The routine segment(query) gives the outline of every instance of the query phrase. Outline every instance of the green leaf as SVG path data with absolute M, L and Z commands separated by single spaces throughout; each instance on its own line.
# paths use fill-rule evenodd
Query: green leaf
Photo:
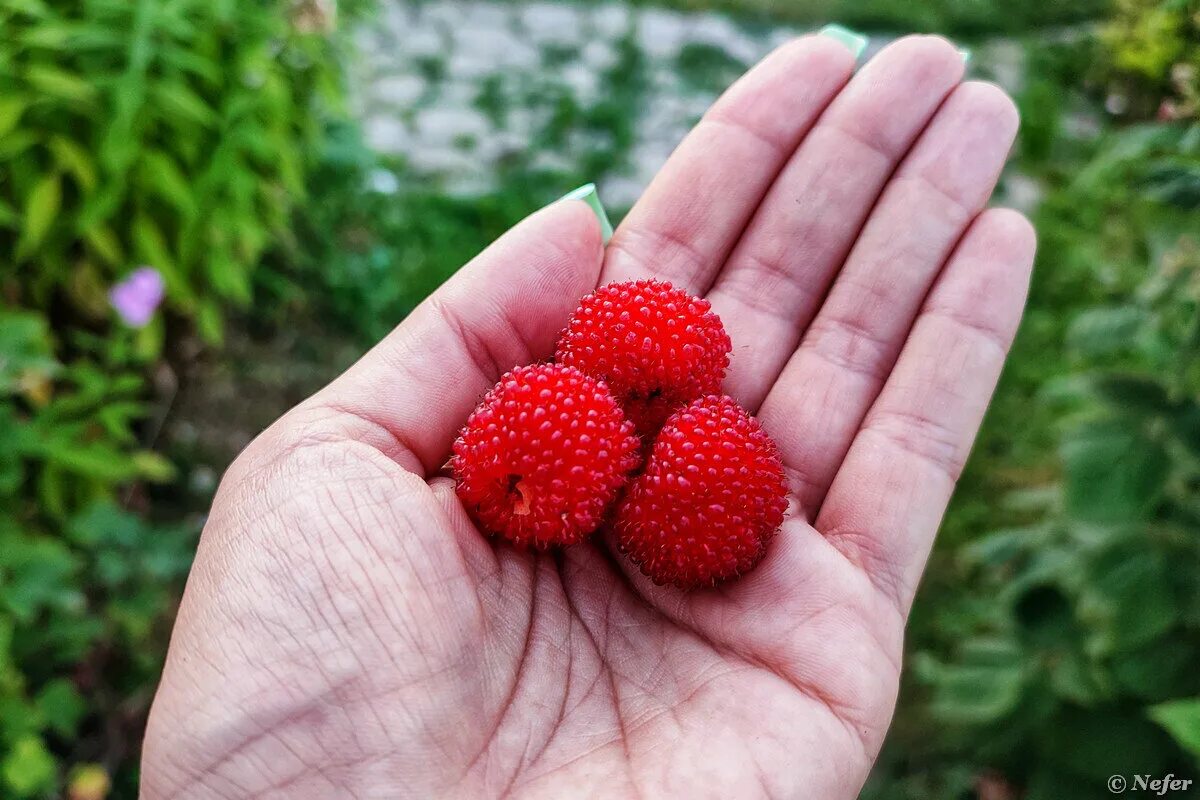
M 215 346 L 220 344 L 223 339 L 223 319 L 220 306 L 214 302 L 206 302 L 201 304 L 198 310 L 197 324 L 201 337 L 208 343 Z
M 73 737 L 82 718 L 86 715 L 87 707 L 72 681 L 65 679 L 58 679 L 47 684 L 38 695 L 36 699 L 37 706 L 49 727 L 65 738 Z
M 79 31 L 83 30 L 79 24 L 43 22 L 26 31 L 20 36 L 20 40 L 25 46 L 50 50 L 61 50 L 75 43 L 73 39 L 78 37 Z
M 29 797 L 49 791 L 54 787 L 57 770 L 57 764 L 38 736 L 26 736 L 15 742 L 0 765 L 0 771 L 6 784 L 19 797 Z
M 134 466 L 142 477 L 153 482 L 163 483 L 173 479 L 176 470 L 170 460 L 152 451 L 141 451 L 134 454 L 132 458 Z
M 67 507 L 68 483 L 75 483 L 68 478 L 67 472 L 49 463 L 44 463 L 41 468 L 37 483 L 37 497 L 43 511 L 47 516 L 57 521 L 65 517 L 68 512 Z
M 44 22 L 27 30 L 20 35 L 20 40 L 24 45 L 34 48 L 42 48 L 58 50 L 66 45 L 71 35 L 73 27 L 69 25 Z
M 24 463 L 18 452 L 6 446 L 0 446 L 0 496 L 9 495 L 16 492 L 25 478 Z M 10 419 L 4 419 L 4 415 L 0 414 L 0 423 L 12 426 L 16 423 Z M 7 432 L 0 435 L 0 445 L 7 445 L 3 440 L 12 434 Z
M 125 259 L 124 252 L 120 241 L 112 229 L 102 223 L 95 223 L 83 231 L 84 239 L 104 262 L 111 266 L 118 266 L 124 263 Z
M 1163 637 L 1149 643 L 1145 647 L 1119 655 L 1113 660 L 1112 669 L 1113 675 L 1122 688 L 1131 695 L 1155 702 L 1189 694 L 1197 690 L 1196 663 L 1200 663 L 1200 648 L 1180 637 Z
M 51 12 L 42 0 L 8 0 L 6 6 L 16 12 L 37 19 L 43 19 L 50 16 Z
M 133 343 L 133 351 L 137 358 L 147 363 L 152 362 L 160 356 L 163 350 L 166 332 L 162 314 L 154 316 L 151 321 L 136 332 Z
M 1138 420 L 1109 419 L 1091 422 L 1080 426 L 1066 437 L 1060 451 L 1065 469 L 1065 491 L 1067 511 L 1077 519 L 1103 523 L 1126 522 L 1141 519 L 1153 508 L 1162 493 L 1169 463 L 1161 442 L 1148 439 L 1138 428 Z
M 25 110 L 29 105 L 28 101 L 19 96 L 10 96 L 8 97 L 0 97 L 0 138 L 2 138 L 15 128 Z
M 7 160 L 19 155 L 27 149 L 40 141 L 38 136 L 31 131 L 19 130 L 0 138 L 0 161 Z
M 161 152 L 153 151 L 144 156 L 141 167 L 142 178 L 151 191 L 176 208 L 186 219 L 195 215 L 197 207 L 193 186 L 177 165 L 174 160 Z
M 1077 613 L 1090 627 L 1089 651 L 1096 655 L 1132 652 L 1168 632 L 1178 619 L 1179 607 L 1167 576 L 1166 561 L 1160 552 L 1142 547 L 1138 542 L 1109 549 L 1087 565 Z
M 102 24 L 73 26 L 71 32 L 70 46 L 76 52 L 91 50 L 108 50 L 125 49 L 128 45 L 129 36 L 127 31 L 110 23 Z
M 43 727 L 43 721 L 36 709 L 30 707 L 23 696 L 0 693 L 0 742 L 8 742 L 39 733 Z M 0 648 L 6 651 L 10 648 L 12 634 L 12 625 L 0 626 Z M 11 667 L 5 663 L 6 652 L 0 652 L 0 676 Z M 4 782 L 0 780 L 0 789 Z
M 1147 196 L 1157 201 L 1169 204 L 1188 211 L 1200 208 L 1200 165 L 1195 165 L 1180 161 L 1160 161 L 1151 165 L 1144 177 L 1143 185 Z
M 23 378 L 32 373 L 55 374 L 60 366 L 53 356 L 53 348 L 48 321 L 40 314 L 33 312 L 0 310 L 0 396 L 18 391 Z
M 1164 703 L 1151 707 L 1148 712 L 1150 717 L 1169 732 L 1174 739 L 1182 748 L 1200 759 L 1200 698 L 1177 700 Z
M 919 680 L 932 685 L 934 694 L 929 710 L 940 720 L 955 725 L 992 725 L 1017 708 L 1026 679 L 1025 666 L 1020 649 L 1013 643 L 1000 639 L 975 639 L 965 642 L 957 662 L 949 664 L 939 663 L 923 653 L 913 659 L 914 670 Z
M 75 442 L 68 445 L 50 447 L 44 454 L 48 462 L 78 475 L 111 483 L 123 482 L 136 476 L 137 471 L 131 459 L 115 448 L 103 442 L 98 441 L 85 444 Z
M 93 84 L 82 77 L 56 67 L 41 65 L 32 65 L 25 72 L 25 78 L 33 87 L 48 95 L 70 101 L 83 103 L 91 101 L 95 96 L 96 90 Z
M 247 304 L 251 298 L 251 289 L 249 272 L 242 263 L 230 257 L 228 250 L 219 250 L 212 253 L 207 264 L 211 285 L 219 296 L 231 299 L 239 305 Z
M 34 185 L 26 201 L 23 224 L 16 254 L 19 262 L 25 260 L 41 243 L 50 229 L 59 211 L 61 202 L 61 184 L 59 176 L 55 173 L 44 177 Z
M 78 662 L 103 639 L 110 641 L 107 623 L 101 616 L 80 614 L 78 608 L 72 614 L 52 615 L 49 622 L 39 633 L 39 643 L 53 663 L 68 667 L 74 662 Z
M 163 116 L 169 121 L 178 117 L 180 121 L 193 123 L 205 127 L 214 126 L 217 120 L 217 115 L 205 101 L 185 85 L 180 83 L 172 84 L 155 84 L 151 90 L 151 96 Z
M 130 400 L 109 400 L 99 409 L 95 413 L 94 419 L 102 425 L 107 433 L 115 440 L 123 442 L 136 442 L 136 437 L 131 436 L 129 430 L 131 423 L 145 415 L 145 407 L 142 403 Z
M 110 503 L 101 502 L 92 504 L 74 516 L 69 522 L 65 531 L 69 540 L 80 546 L 96 550 L 135 546 L 142 536 L 143 524 L 138 517 Z
M 158 269 L 163 277 L 169 297 L 184 302 L 191 302 L 192 292 L 178 270 L 173 253 L 160 229 L 151 217 L 145 214 L 140 214 L 135 217 L 133 224 L 133 239 L 137 257 L 143 262 Z
M 19 224 L 20 216 L 17 210 L 0 197 L 0 227 L 8 228 L 15 230 L 19 229 Z
M 43 537 L 35 538 L 19 535 L 4 538 L 0 554 L 0 572 L 7 573 L 5 581 L 0 584 L 0 607 L 5 607 L 18 621 L 29 622 L 44 609 L 52 608 L 64 609 L 78 607 L 83 599 L 76 585 L 79 564 L 76 556 L 59 541 Z
M 1084 705 L 1090 705 L 1103 700 L 1109 695 L 1108 683 L 1104 678 L 1103 670 L 1097 666 L 1085 655 L 1073 651 L 1059 652 L 1054 653 L 1047 661 L 1046 668 L 1049 674 L 1050 686 L 1058 697 Z
M 212 60 L 202 54 L 174 44 L 164 44 L 160 50 L 160 56 L 164 62 L 168 63 L 200 78 L 210 86 L 218 86 L 221 82 L 223 73 L 219 66 Z
M 62 136 L 55 136 L 50 139 L 49 147 L 59 166 L 65 171 L 73 176 L 80 187 L 87 193 L 91 193 L 97 186 L 97 172 L 92 158 L 85 149 L 73 141 Z
M 1080 313 L 1073 322 L 1067 332 L 1067 343 L 1069 347 L 1084 356 L 1094 357 L 1128 351 L 1137 335 L 1142 332 L 1150 316 L 1145 310 L 1130 306 L 1119 306 L 1110 308 L 1096 308 Z
M 1011 561 L 1023 555 L 1045 538 L 1045 530 L 1037 526 L 1025 528 L 1003 529 L 992 532 L 964 546 L 960 551 L 960 557 L 966 565 L 995 568 Z

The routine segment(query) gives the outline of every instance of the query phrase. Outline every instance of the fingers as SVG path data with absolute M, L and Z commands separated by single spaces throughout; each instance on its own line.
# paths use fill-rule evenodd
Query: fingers
M 1018 121 L 1014 104 L 1001 90 L 987 83 L 967 82 L 953 91 L 890 181 L 818 313 L 759 411 L 765 425 L 776 435 L 803 512 L 811 519 L 862 421 L 893 366 L 925 296 L 956 243 L 991 194 L 1014 137 Z
M 962 57 L 944 38 L 915 36 L 899 40 L 875 56 L 834 100 L 776 180 L 708 295 L 734 341 L 735 353 L 725 388 L 750 409 L 758 408 L 812 318 L 883 187 L 896 167 L 965 70 Z
M 556 336 L 582 296 L 595 288 L 603 253 L 599 223 L 584 202 L 559 202 L 520 222 L 429 297 L 394 331 L 337 380 L 305 404 L 311 408 L 350 413 L 365 425 L 358 434 L 414 471 L 427 474 L 445 463 L 457 430 L 481 398 L 507 369 L 551 356 Z
M 979 427 L 1015 333 L 1026 295 L 1035 248 L 1034 230 L 1018 212 L 994 209 L 977 218 L 927 299 L 888 381 L 863 423 L 821 509 L 815 525 L 831 543 L 867 572 L 878 587 L 907 613 L 940 521 Z
M 601 282 L 656 277 L 702 295 L 777 175 L 817 117 L 852 74 L 855 59 L 847 47 L 828 37 L 810 36 L 785 44 L 735 83 L 716 103 L 683 141 L 614 234 Z

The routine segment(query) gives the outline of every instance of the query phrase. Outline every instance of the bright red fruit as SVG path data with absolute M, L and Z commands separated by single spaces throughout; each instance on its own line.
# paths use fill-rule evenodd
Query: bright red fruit
M 523 547 L 541 548 L 577 543 L 597 528 L 639 459 L 639 443 L 629 422 L 603 382 L 565 365 L 541 364 L 516 368 L 502 377 L 469 418 L 454 445 L 452 463 L 458 497 L 483 528 Z
M 642 474 L 635 478 L 618 510 L 616 528 L 619 545 L 649 578 L 660 585 L 673 584 L 683 589 L 712 584 L 738 576 L 753 568 L 765 553 L 766 545 L 782 522 L 787 503 L 784 475 L 777 447 L 756 421 L 730 397 L 713 395 L 698 400 L 670 417 L 656 438 Z
M 728 366 L 731 343 L 717 315 L 711 311 L 709 303 L 672 287 L 670 283 L 648 280 L 608 284 L 582 299 L 560 338 L 555 361 L 575 367 L 606 382 L 642 436 L 652 437 L 671 413 L 703 395 L 718 392 Z

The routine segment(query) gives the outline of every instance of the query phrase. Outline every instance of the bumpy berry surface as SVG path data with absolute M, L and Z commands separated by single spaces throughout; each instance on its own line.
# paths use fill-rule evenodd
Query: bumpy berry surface
M 709 302 L 693 297 L 665 282 L 643 280 L 610 284 L 583 298 L 560 338 L 555 359 L 606 381 L 642 437 L 652 437 L 671 413 L 703 395 L 718 392 L 728 366 L 731 343 L 717 315 L 711 311 Z
M 566 365 L 541 364 L 518 368 L 504 375 L 469 418 L 453 447 L 452 467 L 459 499 L 486 531 L 505 537 L 519 546 L 537 548 L 574 544 L 594 532 L 638 461 L 639 444 L 632 427 L 604 383 Z
M 642 474 L 632 482 L 618 511 L 616 529 L 620 546 L 648 577 L 660 585 L 674 584 L 682 589 L 710 585 L 739 576 L 754 567 L 764 554 L 767 544 L 782 522 L 787 503 L 783 470 L 776 445 L 754 419 L 730 397 L 712 395 L 698 400 L 669 418 L 656 438 Z

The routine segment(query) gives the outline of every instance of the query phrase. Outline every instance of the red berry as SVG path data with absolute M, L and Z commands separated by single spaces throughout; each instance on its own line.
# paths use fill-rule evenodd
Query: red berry
M 782 522 L 787 503 L 784 475 L 777 447 L 756 421 L 730 397 L 713 395 L 698 400 L 670 417 L 656 438 L 642 474 L 635 478 L 618 510 L 616 528 L 619 545 L 650 579 L 661 585 L 671 583 L 681 588 L 709 585 L 738 576 L 753 568 L 765 553 L 766 545 Z
M 633 434 L 633 428 L 603 382 L 565 365 L 539 364 L 515 369 L 503 376 L 468 419 L 453 448 L 452 464 L 458 497 L 483 528 L 523 547 L 541 548 L 577 543 L 595 530 L 638 462 L 639 441 Z
M 606 381 L 641 435 L 651 438 L 671 413 L 699 397 L 719 391 L 729 360 L 731 341 L 709 303 L 657 280 L 611 283 L 583 298 L 560 338 L 555 359 Z

